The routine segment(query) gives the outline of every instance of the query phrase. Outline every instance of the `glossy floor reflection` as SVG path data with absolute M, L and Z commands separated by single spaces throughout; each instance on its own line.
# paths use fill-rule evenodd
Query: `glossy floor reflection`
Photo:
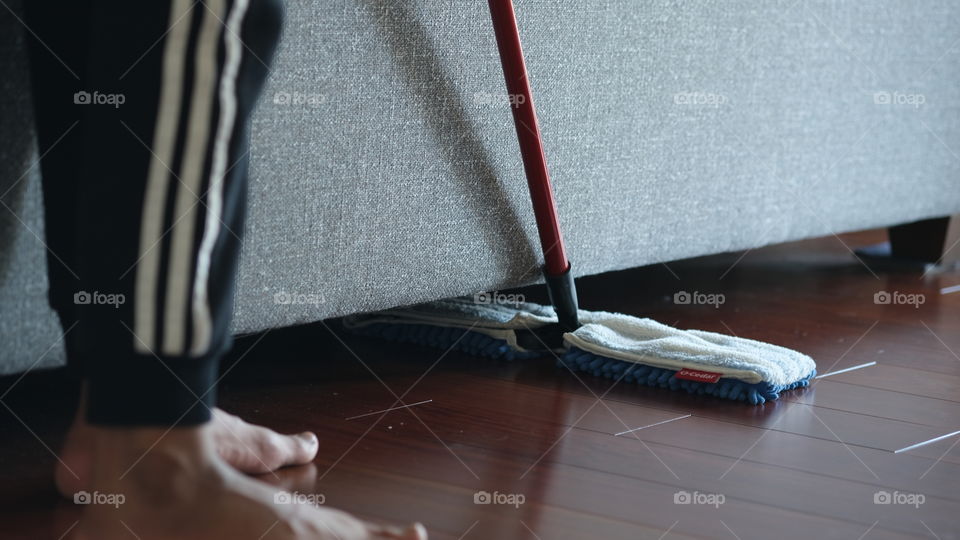
M 323 503 L 381 521 L 424 521 L 434 539 L 735 538 L 960 538 L 960 451 L 957 436 L 909 449 L 960 429 L 960 292 L 942 295 L 939 289 L 960 283 L 960 274 L 881 273 L 860 264 L 846 247 L 878 241 L 883 233 L 867 232 L 638 269 L 580 280 L 582 307 L 650 316 L 665 323 L 763 339 L 813 355 L 822 374 L 857 368 L 820 379 L 811 387 L 760 407 L 576 376 L 556 366 L 554 359 L 500 363 L 410 346 L 390 344 L 344 334 L 335 321 L 242 338 L 226 362 L 220 404 L 227 410 L 283 431 L 316 430 L 321 436 L 321 453 L 311 466 L 283 470 L 263 479 L 294 493 L 322 495 Z M 11 389 L 0 412 L 4 482 L 0 487 L 1 538 L 58 538 L 76 521 L 77 507 L 56 497 L 48 479 L 59 437 L 74 401 L 61 373 L 30 374 Z M 720 306 L 674 305 L 673 295 L 681 291 L 725 295 Z M 921 305 L 874 303 L 877 292 L 925 295 Z M 528 299 L 543 301 L 539 290 L 527 290 Z M 1 392 L 17 380 L 5 378 Z

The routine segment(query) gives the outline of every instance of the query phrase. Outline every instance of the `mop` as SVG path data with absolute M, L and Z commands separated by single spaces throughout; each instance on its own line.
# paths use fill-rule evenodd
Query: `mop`
M 488 0 L 544 258 L 543 273 L 552 307 L 529 303 L 478 302 L 475 298 L 457 298 L 347 317 L 343 324 L 352 331 L 396 341 L 422 344 L 445 349 L 454 348 L 470 354 L 508 360 L 532 358 L 549 354 L 557 355 L 559 365 L 576 372 L 584 372 L 621 381 L 758 404 L 777 399 L 782 391 L 807 386 L 816 373 L 815 361 L 800 352 L 758 341 L 697 330 L 680 330 L 652 320 L 620 314 L 579 310 L 572 266 L 567 258 L 524 60 L 512 0 Z

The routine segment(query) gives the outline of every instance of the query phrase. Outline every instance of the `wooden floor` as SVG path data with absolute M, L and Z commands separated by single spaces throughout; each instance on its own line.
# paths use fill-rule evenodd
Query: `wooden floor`
M 818 379 L 813 386 L 759 407 L 707 398 L 577 376 L 555 365 L 555 360 L 498 363 L 418 347 L 387 344 L 347 335 L 333 322 L 243 338 L 223 367 L 229 371 L 221 390 L 220 405 L 249 419 L 288 431 L 312 429 L 321 434 L 322 448 L 314 465 L 286 470 L 264 479 L 301 493 L 323 493 L 326 503 L 376 520 L 425 522 L 433 539 L 526 539 L 659 538 L 804 539 L 960 538 L 960 292 L 941 294 L 941 288 L 960 284 L 960 273 L 921 276 L 919 272 L 886 273 L 864 267 L 847 248 L 883 239 L 882 233 L 867 232 L 637 269 L 580 280 L 582 307 L 648 316 L 684 328 L 698 328 L 774 342 L 812 355 L 823 375 L 870 363 L 874 365 Z M 61 373 L 0 379 L 4 408 L 0 409 L 0 538 L 57 538 L 77 520 L 78 508 L 55 497 L 48 475 L 74 398 Z M 673 304 L 673 295 L 680 291 L 724 294 L 720 307 Z M 925 295 L 922 306 L 876 304 L 873 295 L 882 291 Z M 474 504 L 479 492 L 521 504 Z M 938 442 L 910 448 L 953 432 Z

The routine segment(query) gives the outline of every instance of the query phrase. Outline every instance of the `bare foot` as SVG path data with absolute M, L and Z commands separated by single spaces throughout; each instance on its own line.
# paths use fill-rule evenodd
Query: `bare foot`
M 287 466 L 311 463 L 318 450 L 318 441 L 315 434 L 308 432 L 292 435 L 281 435 L 267 428 L 250 424 L 235 416 L 216 408 L 209 426 L 214 445 L 217 451 L 226 462 L 242 472 L 252 474 L 262 474 Z M 61 495 L 71 499 L 78 491 L 89 490 L 95 429 L 85 421 L 85 387 L 82 392 L 77 414 L 67 434 L 54 474 L 56 486 Z
M 119 429 L 93 428 L 94 453 L 90 481 L 91 490 L 75 533 L 78 540 L 147 539 L 203 539 L 344 540 L 390 539 L 399 540 L 426 540 L 426 532 L 419 523 L 403 528 L 390 528 L 361 521 L 343 512 L 302 502 L 292 504 L 290 495 L 241 474 L 226 463 L 217 451 L 213 425 L 194 428 L 175 428 L 163 436 L 165 430 L 153 428 Z

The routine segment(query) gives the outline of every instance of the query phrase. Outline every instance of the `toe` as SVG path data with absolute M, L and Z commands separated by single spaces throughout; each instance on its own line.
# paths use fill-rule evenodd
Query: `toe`
M 415 523 L 408 526 L 404 529 L 395 527 L 374 525 L 369 527 L 372 538 L 380 538 L 396 540 L 428 540 L 426 529 L 421 523 Z
M 310 463 L 316 455 L 319 447 L 317 436 L 309 431 L 293 435 L 282 435 L 264 427 L 249 424 L 234 416 L 229 422 L 221 422 L 217 440 L 219 453 L 229 463 L 242 472 L 260 474 L 272 471 L 286 466 L 299 465 Z
M 405 536 L 401 537 L 407 540 L 428 540 L 428 537 L 426 529 L 421 523 L 416 523 L 408 527 L 408 528 L 405 532 Z
M 310 463 L 316 455 L 318 450 L 318 440 L 315 434 L 308 432 L 292 435 L 281 435 L 266 429 L 267 433 L 263 434 L 260 445 L 262 461 L 272 469 L 288 466 Z
M 253 436 L 253 440 L 245 450 L 254 453 L 253 459 L 245 459 L 237 466 L 246 472 L 260 473 L 272 471 L 283 467 L 310 463 L 317 453 L 318 447 L 317 437 L 311 433 L 304 433 L 293 435 L 282 435 L 264 428 L 257 428 L 257 432 Z M 243 463 L 247 464 L 249 468 L 245 468 Z

